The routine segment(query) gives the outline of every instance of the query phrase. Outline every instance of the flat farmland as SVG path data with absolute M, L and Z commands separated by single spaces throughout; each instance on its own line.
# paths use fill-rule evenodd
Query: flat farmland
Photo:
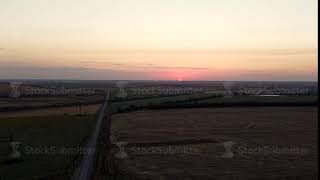
M 78 164 L 78 159 L 86 152 L 83 148 L 87 140 L 90 136 L 96 122 L 94 114 L 88 115 L 54 115 L 46 116 L 43 114 L 42 116 L 12 117 L 0 117 L 0 177 L 3 179 L 69 179 Z M 13 141 L 21 143 L 21 145 L 17 147 L 17 151 L 21 153 L 22 161 L 20 162 L 6 162 L 10 159 L 9 156 L 12 151 L 10 147 L 10 136 L 12 136 Z
M 37 109 L 53 107 L 58 107 L 73 106 L 81 104 L 83 105 L 94 104 L 101 104 L 101 97 L 97 96 L 74 97 L 70 96 L 62 97 L 64 96 L 57 97 L 51 96 L 53 97 L 30 97 L 8 98 L 1 98 L 0 96 L 0 112 L 13 111 L 22 110 L 33 109 Z
M 118 171 L 123 175 L 134 176 L 138 179 L 318 179 L 318 112 L 317 107 L 229 107 L 227 108 L 199 108 L 155 110 L 144 110 L 112 115 L 111 141 L 114 145 L 112 150 L 114 157 L 114 162 Z
M 1 118 L 18 117 L 24 117 L 45 116 L 64 115 L 68 115 L 87 114 L 95 114 L 98 110 L 98 108 L 102 105 L 100 104 L 90 104 L 88 105 L 75 106 L 57 107 L 49 107 L 47 108 L 35 109 L 19 110 L 15 111 L 1 112 L 0 115 L 0 120 Z

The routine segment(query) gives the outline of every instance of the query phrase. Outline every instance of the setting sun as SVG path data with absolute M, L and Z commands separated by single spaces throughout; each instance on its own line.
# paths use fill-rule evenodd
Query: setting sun
M 1 23 L 0 34 L 0 60 L 1 64 L 0 75 L 4 78 L 31 78 L 35 77 L 73 79 L 130 79 L 181 80 L 317 80 L 317 0 L 234 0 L 230 1 L 214 0 L 193 1 L 167 0 L 156 1 L 144 0 L 135 1 L 127 0 L 118 1 L 112 0 L 102 1 L 98 0 L 88 1 L 82 0 L 58 1 L 12 0 L 5 0 L 0 2 L 0 19 Z M 17 70 L 20 74 L 11 74 Z M 49 75 L 42 73 L 49 71 Z

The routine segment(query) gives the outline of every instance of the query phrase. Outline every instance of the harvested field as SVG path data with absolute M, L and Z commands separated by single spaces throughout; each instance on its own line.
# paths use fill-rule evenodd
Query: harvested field
M 37 109 L 55 107 L 75 106 L 80 104 L 84 105 L 93 104 L 101 104 L 103 99 L 99 96 L 74 97 L 70 96 L 70 97 L 65 96 L 57 97 L 51 96 L 53 97 L 30 97 L 8 98 L 1 98 L 0 96 L 0 112 L 15 111 L 20 110 L 33 109 Z
M 74 115 L 82 113 L 83 114 L 95 114 L 100 106 L 102 105 L 100 104 L 93 104 L 89 105 L 75 106 L 57 107 L 53 107 L 36 109 L 19 110 L 17 111 L 0 112 L 0 118 L 17 117 L 29 117 L 40 116 L 59 115 Z
M 115 164 L 121 173 L 141 179 L 318 179 L 318 116 L 316 107 L 242 107 L 240 108 L 208 108 L 186 109 L 150 110 L 139 111 L 128 113 L 116 114 L 112 116 L 111 142 L 115 145 L 112 151 L 115 156 Z

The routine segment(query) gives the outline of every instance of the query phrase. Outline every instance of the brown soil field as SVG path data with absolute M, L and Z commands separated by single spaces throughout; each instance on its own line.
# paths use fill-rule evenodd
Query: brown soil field
M 257 179 L 317 179 L 318 175 L 318 111 L 316 107 L 242 107 L 240 108 L 205 108 L 183 109 L 153 110 L 145 110 L 128 113 L 116 114 L 112 116 L 111 141 L 113 145 L 112 152 L 117 171 L 123 174 L 140 179 Z

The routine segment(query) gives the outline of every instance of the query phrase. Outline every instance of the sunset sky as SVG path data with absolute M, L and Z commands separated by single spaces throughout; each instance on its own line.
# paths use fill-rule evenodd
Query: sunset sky
M 317 81 L 317 25 L 318 13 L 317 0 L 0 0 L 0 79 L 24 78 L 49 79 L 100 79 L 153 80 L 246 80 Z

